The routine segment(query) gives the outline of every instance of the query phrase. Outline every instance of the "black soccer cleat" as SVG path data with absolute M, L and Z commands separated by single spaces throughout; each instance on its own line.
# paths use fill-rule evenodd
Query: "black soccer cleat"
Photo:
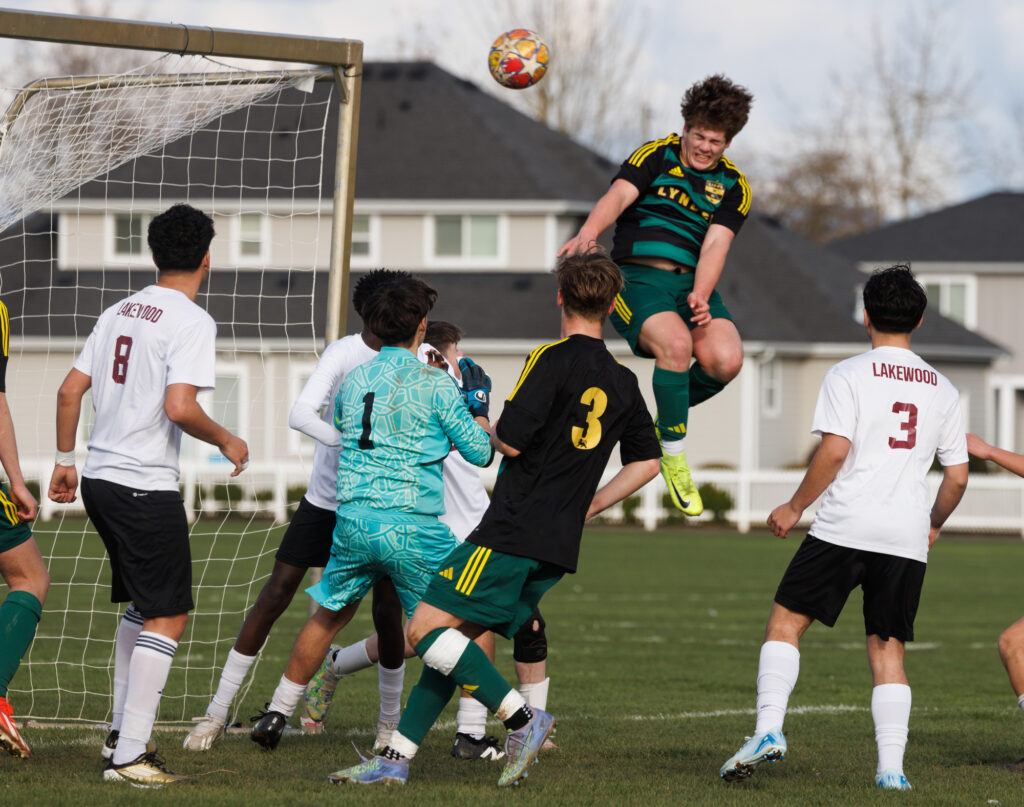
M 505 758 L 505 753 L 494 737 L 489 736 L 478 739 L 474 738 L 468 734 L 460 732 L 456 734 L 451 751 L 451 755 L 456 758 L 466 760 L 482 759 L 495 761 Z
M 266 711 L 249 719 L 257 721 L 251 732 L 251 739 L 268 751 L 275 749 L 279 743 L 287 723 L 287 718 L 281 713 L 277 711 Z

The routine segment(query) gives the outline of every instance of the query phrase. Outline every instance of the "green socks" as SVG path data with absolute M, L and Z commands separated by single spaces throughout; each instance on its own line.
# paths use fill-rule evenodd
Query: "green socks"
M 33 639 L 41 616 L 42 605 L 34 595 L 25 591 L 18 590 L 10 592 L 0 607 L 0 697 L 5 697 L 10 683 Z
M 671 371 L 655 366 L 653 376 L 653 389 L 657 412 L 659 438 L 664 441 L 675 441 L 685 437 L 690 403 L 690 373 Z

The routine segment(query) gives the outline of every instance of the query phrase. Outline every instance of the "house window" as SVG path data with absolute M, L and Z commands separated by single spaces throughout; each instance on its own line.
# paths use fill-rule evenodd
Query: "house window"
M 261 265 L 269 259 L 270 247 L 270 219 L 262 213 L 241 213 L 232 220 L 232 262 L 244 266 L 254 266 Z
M 493 215 L 443 215 L 434 217 L 434 256 L 440 258 L 496 259 L 500 256 L 499 222 L 498 217 Z
M 371 256 L 371 232 L 370 217 L 367 215 L 355 215 L 353 219 L 351 257 L 356 258 L 365 258 Z
M 763 417 L 776 418 L 781 414 L 782 378 L 781 364 L 778 358 L 774 358 L 759 364 L 761 400 L 761 412 Z
M 197 399 L 210 418 L 232 433 L 244 435 L 249 434 L 248 421 L 250 400 L 248 368 L 244 364 L 218 362 L 214 390 L 203 390 L 197 395 Z M 182 436 L 181 458 L 209 465 L 215 465 L 229 462 L 216 447 L 187 435 Z
M 147 232 L 152 216 L 132 213 L 114 215 L 113 242 L 113 254 L 118 257 L 129 258 L 147 255 Z
M 930 308 L 937 309 L 940 313 L 969 328 L 976 327 L 976 280 L 972 277 L 937 277 L 930 274 L 920 278 L 925 288 Z

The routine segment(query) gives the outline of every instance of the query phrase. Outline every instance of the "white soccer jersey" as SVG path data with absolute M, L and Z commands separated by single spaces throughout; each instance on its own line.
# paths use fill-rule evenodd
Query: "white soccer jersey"
M 314 452 L 312 473 L 305 497 L 310 503 L 320 508 L 333 511 L 336 507 L 338 460 L 341 442 L 340 434 L 333 425 L 334 402 L 345 376 L 355 368 L 377 356 L 378 352 L 366 345 L 360 334 L 352 334 L 334 342 L 325 349 L 313 372 L 292 408 L 289 420 L 290 426 L 317 440 Z
M 90 376 L 95 425 L 90 436 L 83 476 L 145 490 L 178 490 L 181 429 L 170 421 L 164 411 L 167 386 L 180 382 L 211 390 L 215 382 L 215 342 L 217 327 L 210 315 L 180 291 L 152 285 L 103 311 L 73 367 Z
M 816 538 L 842 546 L 926 561 L 932 497 L 925 477 L 936 455 L 944 467 L 968 462 L 963 418 L 956 387 L 912 351 L 894 347 L 880 347 L 832 366 L 827 372 L 820 391 L 812 426 L 814 434 L 832 433 L 851 440 L 850 453 L 826 493 L 809 530 Z

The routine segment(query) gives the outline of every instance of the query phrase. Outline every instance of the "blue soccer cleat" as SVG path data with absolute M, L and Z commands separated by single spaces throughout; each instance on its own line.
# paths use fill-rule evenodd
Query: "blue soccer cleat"
M 912 788 L 902 771 L 892 769 L 888 769 L 876 775 L 875 782 L 877 787 L 888 790 L 912 790 Z
M 736 754 L 731 757 L 720 769 L 720 777 L 726 781 L 737 781 L 749 778 L 753 773 L 756 766 L 763 762 L 775 762 L 783 759 L 787 751 L 787 743 L 781 729 L 775 729 L 750 737 Z
M 506 764 L 498 780 L 498 787 L 508 787 L 514 785 L 527 776 L 528 768 L 536 762 L 537 756 L 544 743 L 553 732 L 555 723 L 554 717 L 547 712 L 534 708 L 533 717 L 526 725 L 508 734 L 505 744 Z
M 328 781 L 335 784 L 354 783 L 367 785 L 372 784 L 390 784 L 395 783 L 404 785 L 407 780 L 410 760 L 406 758 L 395 760 L 389 759 L 382 756 L 374 756 L 368 759 L 359 754 L 361 760 L 359 764 L 328 774 Z

